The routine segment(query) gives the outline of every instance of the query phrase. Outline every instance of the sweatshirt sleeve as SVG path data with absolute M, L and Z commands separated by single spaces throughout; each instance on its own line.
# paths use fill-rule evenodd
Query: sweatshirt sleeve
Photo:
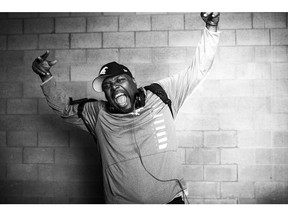
M 164 89 L 171 100 L 172 104 L 173 113 L 177 114 L 180 108 L 189 95 L 191 95 L 208 74 L 212 66 L 217 49 L 219 41 L 220 33 L 219 31 L 215 32 L 209 31 L 206 27 L 202 34 L 201 39 L 197 46 L 195 55 L 189 67 L 185 70 L 171 77 L 166 78 L 158 82 Z
M 48 104 L 54 111 L 58 115 L 63 118 L 65 122 L 72 124 L 82 129 L 88 131 L 82 119 L 78 115 L 78 104 L 70 105 L 70 99 L 68 95 L 65 91 L 57 86 L 57 83 L 54 77 L 51 78 L 41 84 L 42 91 L 46 98 Z M 93 102 L 89 102 L 84 105 L 82 113 L 86 122 L 90 127 L 95 128 L 98 111 L 97 107 L 98 101 Z

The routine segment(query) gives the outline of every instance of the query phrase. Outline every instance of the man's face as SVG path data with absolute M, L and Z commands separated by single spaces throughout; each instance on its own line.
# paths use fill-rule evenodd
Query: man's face
M 136 92 L 137 94 L 137 86 L 135 80 L 129 76 L 125 74 L 115 76 L 106 78 L 103 82 L 102 84 L 102 88 L 105 94 L 105 96 L 109 103 L 115 108 L 117 112 L 122 113 L 128 113 L 133 111 L 134 107 L 135 97 Z

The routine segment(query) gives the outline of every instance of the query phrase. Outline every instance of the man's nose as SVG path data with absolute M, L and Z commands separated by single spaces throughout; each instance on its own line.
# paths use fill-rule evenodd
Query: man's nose
M 119 87 L 117 83 L 113 83 L 112 85 L 112 89 L 115 90 Z

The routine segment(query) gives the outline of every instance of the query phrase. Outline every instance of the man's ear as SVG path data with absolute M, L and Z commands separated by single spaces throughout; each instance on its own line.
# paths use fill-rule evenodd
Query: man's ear
M 132 78 L 132 80 L 137 86 L 137 83 L 135 79 L 136 78 Z

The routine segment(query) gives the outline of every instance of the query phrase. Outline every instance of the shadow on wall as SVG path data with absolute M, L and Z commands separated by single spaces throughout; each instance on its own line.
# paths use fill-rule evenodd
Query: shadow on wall
M 278 183 L 272 182 L 267 182 L 263 183 L 257 183 L 259 184 L 256 190 L 257 204 L 288 204 L 288 183 L 284 182 L 281 183 L 277 182 Z
M 47 115 L 44 117 L 42 116 L 36 120 L 36 126 L 25 129 L 30 132 L 38 129 L 38 144 L 33 146 L 27 146 L 28 141 L 24 140 L 24 147 L 11 147 L 9 146 L 1 148 L 0 157 L 0 203 L 5 204 L 100 204 L 104 203 L 104 198 L 102 178 L 102 166 L 99 152 L 92 136 L 88 133 L 75 128 L 63 122 L 60 117 L 53 115 Z

